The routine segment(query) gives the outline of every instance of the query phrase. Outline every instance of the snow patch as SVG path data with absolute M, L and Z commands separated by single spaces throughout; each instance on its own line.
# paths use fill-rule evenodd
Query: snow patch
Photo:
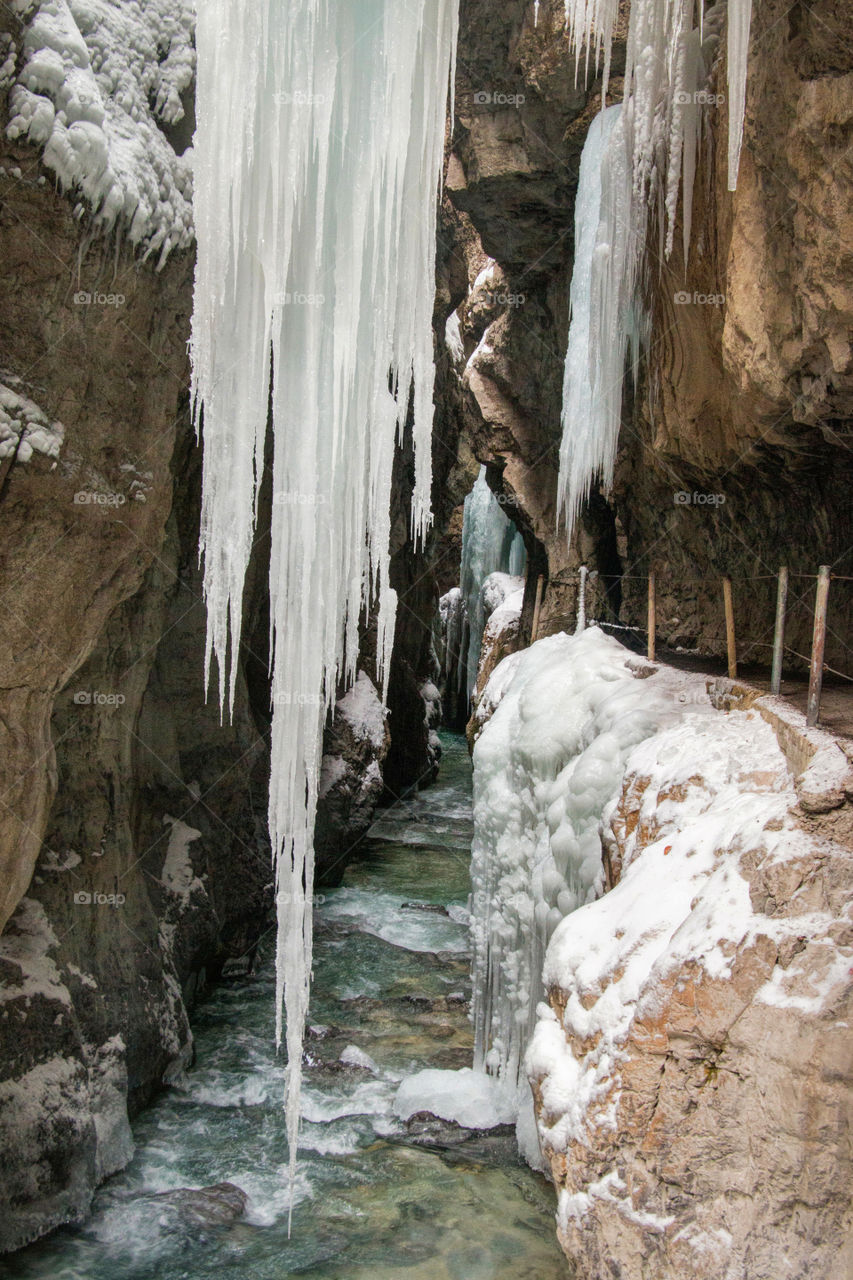
M 29 462 L 35 451 L 53 460 L 58 457 L 64 436 L 64 428 L 61 422 L 50 420 L 43 410 L 31 400 L 4 384 L 0 383 L 0 461 L 14 457 L 18 463 Z
M 422 1070 L 403 1080 L 394 1099 L 394 1114 L 406 1121 L 414 1114 L 425 1112 L 467 1128 L 483 1130 L 516 1122 L 516 1102 L 514 1097 L 508 1097 L 498 1081 L 470 1068 L 464 1068 L 457 1071 L 432 1069 Z

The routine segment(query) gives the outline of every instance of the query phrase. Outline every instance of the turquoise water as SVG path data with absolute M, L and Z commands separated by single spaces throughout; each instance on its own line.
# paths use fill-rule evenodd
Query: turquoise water
M 273 976 L 266 965 L 255 975 L 226 982 L 197 1011 L 194 1026 L 197 1060 L 182 1089 L 168 1090 L 133 1126 L 137 1152 L 130 1166 L 99 1189 L 87 1224 L 66 1229 L 0 1263 L 2 1280 L 271 1280 L 292 1275 L 318 1280 L 552 1280 L 571 1274 L 555 1240 L 553 1189 L 518 1160 L 511 1134 L 470 1135 L 445 1124 L 414 1119 L 408 1127 L 393 1116 L 392 1101 L 400 1078 L 425 1066 L 455 1068 L 471 1064 L 471 1034 L 466 1012 L 470 989 L 465 913 L 471 833 L 469 757 L 463 739 L 446 735 L 441 779 L 436 786 L 382 813 L 365 845 L 365 855 L 316 911 L 314 978 L 306 1058 L 303 1136 L 290 1239 L 286 1228 L 290 1197 L 282 1097 L 284 1072 L 273 1048 Z M 249 1196 L 247 1212 L 233 1221 L 179 1191 L 232 1182 Z

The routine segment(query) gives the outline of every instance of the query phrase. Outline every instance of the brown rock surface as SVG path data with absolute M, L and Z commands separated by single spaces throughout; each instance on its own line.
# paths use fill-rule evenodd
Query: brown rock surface
M 727 968 L 701 954 L 680 964 L 669 954 L 693 923 L 688 915 L 643 978 L 627 1035 L 573 1130 L 568 1147 L 548 1145 L 548 1131 L 559 1132 L 563 1113 L 543 1106 L 543 1074 L 534 1086 L 545 1131 L 545 1147 L 560 1195 L 559 1236 L 568 1256 L 582 1274 L 636 1280 L 681 1280 L 688 1275 L 706 1280 L 837 1279 L 853 1266 L 850 1124 L 853 1114 L 853 949 L 850 907 L 852 841 L 838 843 L 838 830 L 803 817 L 795 843 L 768 848 L 760 829 L 746 847 L 720 845 L 715 857 L 731 863 L 748 885 L 754 922 L 737 943 L 740 925 L 722 946 Z M 605 830 L 612 886 L 630 865 L 633 875 L 656 840 L 676 837 L 685 786 L 701 797 L 709 788 L 700 771 L 680 788 L 660 789 L 652 777 L 629 772 Z M 626 998 L 618 984 L 635 954 L 629 946 L 613 972 L 591 977 L 583 988 L 552 988 L 550 1000 L 580 1070 L 600 1052 L 598 1037 L 577 1035 L 568 1011 L 574 997 L 588 1009 L 601 1000 Z M 743 796 L 778 792 L 781 754 L 742 776 Z M 699 884 L 690 911 L 713 914 L 717 906 Z

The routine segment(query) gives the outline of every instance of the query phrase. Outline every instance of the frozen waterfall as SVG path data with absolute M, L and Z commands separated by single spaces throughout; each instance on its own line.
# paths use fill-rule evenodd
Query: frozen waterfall
M 482 466 L 473 488 L 465 499 L 463 519 L 461 587 L 467 613 L 469 641 L 464 665 L 468 694 L 472 694 L 476 685 L 485 621 L 485 613 L 482 589 L 490 573 L 501 572 L 520 577 L 526 569 L 526 552 L 521 534 L 505 513 L 501 504 L 487 483 L 485 466 Z
M 571 288 L 571 320 L 564 379 L 558 509 L 571 536 L 578 511 L 597 478 L 607 490 L 611 484 L 621 418 L 622 388 L 629 339 L 636 367 L 638 340 L 645 328 L 639 295 L 650 223 L 659 222 L 662 254 L 669 256 L 673 245 L 680 188 L 682 192 L 682 236 L 685 268 L 689 253 L 693 185 L 708 73 L 722 16 L 720 5 L 705 10 L 703 0 L 634 0 L 630 10 L 623 105 L 603 110 L 591 124 L 582 156 L 575 220 L 575 258 Z M 752 0 L 728 0 L 729 189 L 736 186 L 743 124 Z M 566 20 L 579 74 L 582 55 L 586 75 L 593 55 L 596 68 L 603 54 L 605 95 L 610 65 L 610 47 L 620 7 L 615 0 L 565 0 Z
M 270 577 L 273 705 L 269 826 L 275 860 L 278 923 L 277 1040 L 286 1014 L 288 1135 L 293 1169 L 299 1126 L 302 1042 L 312 954 L 313 833 L 324 722 L 341 676 L 351 683 L 357 666 L 359 613 L 379 601 L 379 675 L 386 680 L 396 601 L 389 584 L 389 496 L 394 451 L 411 408 L 417 460 L 412 525 L 419 536 L 430 521 L 435 219 L 457 27 L 457 0 L 344 0 L 332 5 L 320 0 L 210 0 L 199 8 L 195 212 L 198 246 L 191 342 L 193 400 L 204 443 L 201 545 L 208 616 L 207 670 L 217 658 L 221 702 L 233 706 L 244 578 L 252 546 L 268 416 L 274 440 L 272 541 Z
M 494 670 L 485 696 L 498 705 L 474 747 L 474 837 L 472 855 L 473 1014 L 475 1033 L 475 1066 L 498 1076 L 513 1097 L 523 1081 L 524 1055 L 536 1022 L 536 1005 L 544 996 L 542 972 L 546 948 L 554 929 L 570 912 L 595 898 L 604 886 L 599 826 L 606 805 L 616 793 L 629 750 L 652 731 L 659 708 L 643 682 L 634 678 L 624 648 L 594 626 L 572 637 L 560 632 L 504 659 Z

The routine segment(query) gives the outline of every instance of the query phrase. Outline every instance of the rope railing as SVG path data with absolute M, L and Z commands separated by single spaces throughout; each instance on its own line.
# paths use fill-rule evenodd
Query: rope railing
M 667 578 L 667 584 L 672 586 L 713 585 L 722 590 L 726 637 L 728 671 L 730 678 L 737 678 L 738 658 L 736 640 L 733 588 L 736 584 L 763 581 L 777 581 L 777 599 L 773 643 L 754 641 L 747 646 L 746 653 L 759 646 L 772 649 L 771 692 L 779 696 L 781 689 L 783 655 L 788 654 L 809 664 L 809 687 L 807 705 L 807 726 L 817 725 L 819 718 L 823 676 L 827 672 L 853 684 L 853 676 L 830 666 L 824 659 L 830 582 L 851 582 L 853 576 L 832 573 L 831 566 L 821 565 L 817 573 L 789 572 L 787 566 L 781 566 L 777 574 L 746 575 L 735 578 L 725 575 L 696 578 Z M 812 647 L 810 657 L 800 653 L 784 642 L 789 578 L 816 582 Z M 646 582 L 648 595 L 648 627 L 608 622 L 601 624 L 615 630 L 630 631 L 647 637 L 647 654 L 650 660 L 655 660 L 657 624 L 657 584 L 654 570 L 644 574 L 608 574 L 590 571 L 584 565 L 580 574 L 559 579 L 564 584 L 584 584 L 600 580 L 607 582 Z M 537 624 L 543 589 L 543 580 L 540 576 L 537 586 Z M 583 626 L 579 609 L 579 629 Z M 537 625 L 531 638 L 536 640 Z

